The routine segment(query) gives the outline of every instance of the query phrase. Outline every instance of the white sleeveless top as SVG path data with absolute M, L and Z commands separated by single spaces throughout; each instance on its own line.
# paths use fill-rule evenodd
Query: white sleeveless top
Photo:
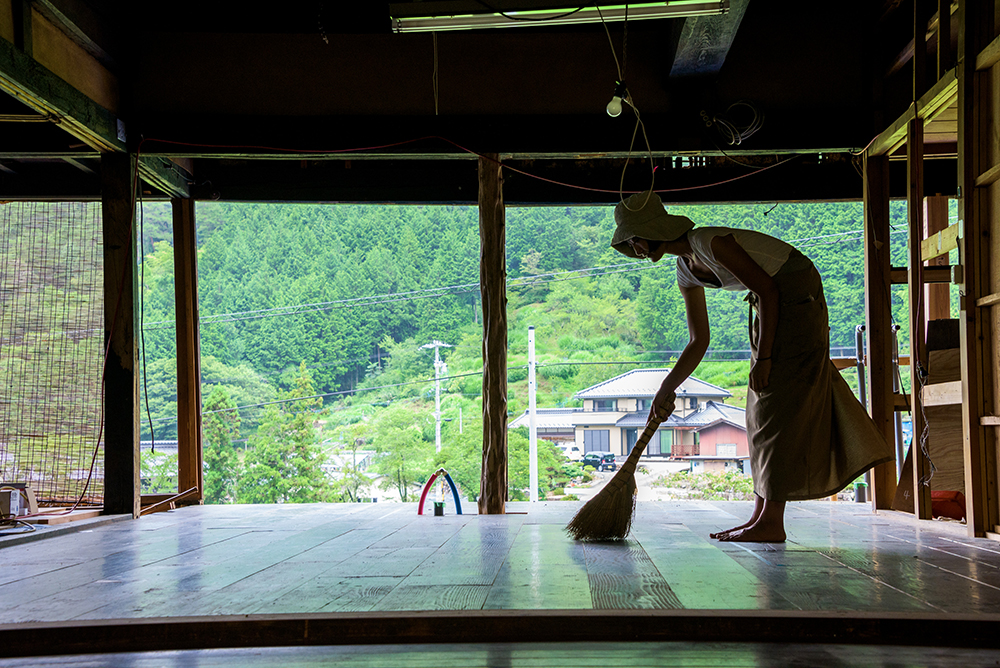
M 762 233 L 751 230 L 717 227 L 699 227 L 688 232 L 687 237 L 696 257 L 715 274 L 718 282 L 706 282 L 698 279 L 692 272 L 685 257 L 677 257 L 677 275 L 678 285 L 682 287 L 694 287 L 717 288 L 736 291 L 748 289 L 715 259 L 711 246 L 712 240 L 717 236 L 733 235 L 734 239 L 769 276 L 774 276 L 787 260 L 793 247 L 783 241 Z

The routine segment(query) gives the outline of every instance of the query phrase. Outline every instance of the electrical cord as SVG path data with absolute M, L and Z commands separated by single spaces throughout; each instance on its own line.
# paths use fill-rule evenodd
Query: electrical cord
M 728 144 L 737 146 L 761 129 L 763 125 L 764 117 L 750 101 L 741 100 L 732 104 L 723 112 L 709 117 L 706 111 L 701 111 L 701 116 L 707 127 L 714 125 L 721 136 Z M 741 108 L 748 108 L 752 114 L 752 118 L 749 123 L 742 125 L 731 119 L 733 111 Z
M 139 235 L 138 239 L 140 270 L 139 293 L 139 325 L 140 347 L 142 358 L 143 390 L 147 419 L 149 426 L 152 444 L 151 451 L 155 452 L 156 442 L 149 403 L 147 366 L 146 359 L 146 350 L 144 334 L 144 308 L 145 304 L 144 293 L 145 286 L 144 281 L 145 256 L 144 247 L 144 209 L 141 186 L 139 186 L 138 198 L 139 220 Z M 137 152 L 136 159 L 138 163 L 139 153 Z M 141 141 L 139 149 L 141 152 Z
M 36 531 L 36 527 L 30 523 L 17 519 L 0 519 L 0 536 L 6 536 L 26 534 Z M 15 529 L 21 527 L 21 531 L 11 531 L 11 529 Z
M 628 152 L 622 170 L 618 192 L 620 201 L 627 210 L 638 211 L 645 207 L 651 198 L 655 183 L 656 166 L 654 162 L 648 135 L 639 110 L 629 90 L 624 82 L 625 66 L 627 62 L 627 45 L 628 3 L 625 7 L 622 63 L 620 63 L 617 56 L 607 23 L 599 6 L 596 7 L 603 27 L 608 38 L 618 75 L 618 86 L 624 89 L 621 100 L 633 110 L 636 120 L 629 146 Z M 650 174 L 650 183 L 645 200 L 637 209 L 633 209 L 625 203 L 625 197 L 624 182 L 626 173 L 631 160 L 636 137 L 640 128 L 646 145 L 651 173 Z
M 618 189 L 597 188 L 555 180 L 513 167 L 495 158 L 466 147 L 446 137 L 438 135 L 428 135 L 412 139 L 399 141 L 387 144 L 362 147 L 334 149 L 300 149 L 248 144 L 213 144 L 152 138 L 146 138 L 142 142 L 201 148 L 259 150 L 283 153 L 321 155 L 332 155 L 376 151 L 408 145 L 424 141 L 433 140 L 444 142 L 464 152 L 495 163 L 507 170 L 535 180 L 566 188 L 596 193 L 615 194 L 624 194 Z M 693 186 L 665 189 L 656 189 L 658 193 L 693 191 L 723 185 L 752 176 L 785 164 L 803 156 L 799 154 L 773 165 L 762 168 L 757 171 L 720 181 Z M 642 191 L 625 191 L 631 194 Z M 217 192 L 212 199 L 219 199 Z

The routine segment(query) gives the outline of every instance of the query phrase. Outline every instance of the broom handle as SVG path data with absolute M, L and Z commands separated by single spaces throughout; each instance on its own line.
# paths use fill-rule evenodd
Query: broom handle
M 622 470 L 627 469 L 634 474 L 636 467 L 641 456 L 644 452 L 649 441 L 655 433 L 663 420 L 659 419 L 655 413 L 648 421 L 646 427 L 629 454 L 625 462 L 622 466 Z M 672 404 L 670 413 L 667 413 L 667 417 L 673 412 L 673 406 Z

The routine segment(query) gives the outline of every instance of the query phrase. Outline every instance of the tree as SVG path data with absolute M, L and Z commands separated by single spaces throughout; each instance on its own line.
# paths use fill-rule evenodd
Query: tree
M 234 403 L 224 385 L 212 388 L 204 405 L 203 431 L 204 435 L 205 492 L 204 497 L 205 503 L 225 503 L 232 502 L 236 495 L 236 486 L 239 475 L 239 457 L 232 444 L 233 437 L 238 437 L 241 419 Z
M 403 406 L 392 406 L 379 414 L 374 423 L 373 443 L 376 453 L 372 466 L 373 470 L 383 476 L 380 487 L 387 490 L 395 488 L 403 502 L 408 501 L 414 485 L 429 478 L 434 469 L 432 444 L 425 440 L 419 426 L 414 423 L 414 413 Z
M 525 500 L 529 498 L 530 488 L 529 436 L 527 426 L 508 431 L 508 492 L 510 500 Z M 545 498 L 548 491 L 556 487 L 554 482 L 564 477 L 562 466 L 566 459 L 553 443 L 544 439 L 537 439 L 538 467 L 538 492 L 541 499 Z
M 303 503 L 325 501 L 330 493 L 330 482 L 322 468 L 324 457 L 317 445 L 314 423 L 323 400 L 316 397 L 309 371 L 303 361 L 293 389 L 281 395 L 283 403 L 268 406 L 256 433 L 249 438 L 244 472 L 237 484 L 237 503 Z
M 148 494 L 161 493 L 176 493 L 178 484 L 178 453 L 166 454 L 161 452 L 143 451 L 140 457 L 141 479 L 141 491 Z
M 332 482 L 331 500 L 343 502 L 359 502 L 361 498 L 361 493 L 371 484 L 371 480 L 365 475 L 358 461 L 358 451 L 364 447 L 370 437 L 371 429 L 365 420 L 339 427 L 336 432 L 342 440 L 340 446 L 334 448 L 333 452 L 339 456 L 340 466 L 335 477 Z

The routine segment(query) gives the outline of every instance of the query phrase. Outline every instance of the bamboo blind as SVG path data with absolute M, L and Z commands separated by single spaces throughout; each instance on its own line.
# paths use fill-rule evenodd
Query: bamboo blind
M 58 504 L 73 502 L 82 495 L 85 502 L 101 502 L 103 458 L 98 448 L 100 418 L 100 392 L 103 339 L 103 267 L 101 235 L 101 208 L 99 203 L 11 202 L 0 204 L 0 435 L 0 482 L 29 482 L 40 501 Z M 95 464 L 92 479 L 88 482 L 92 460 Z

